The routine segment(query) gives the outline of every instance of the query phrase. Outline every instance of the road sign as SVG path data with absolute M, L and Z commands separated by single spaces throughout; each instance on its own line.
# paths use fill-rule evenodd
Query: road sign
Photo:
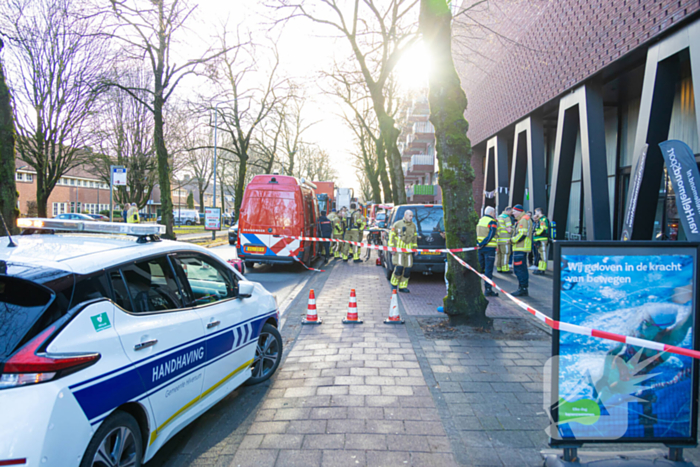
M 221 230 L 221 208 L 207 207 L 205 209 L 205 219 L 204 217 L 205 225 L 205 230 L 212 230 L 214 231 Z
M 114 186 L 127 186 L 127 169 L 122 166 L 112 166 L 112 182 Z

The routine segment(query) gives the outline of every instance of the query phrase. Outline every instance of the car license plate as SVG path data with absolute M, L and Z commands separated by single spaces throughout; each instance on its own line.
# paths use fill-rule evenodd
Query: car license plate
M 434 251 L 423 251 L 422 250 L 421 255 L 440 255 L 441 253 L 442 252 Z
M 264 246 L 257 246 L 245 245 L 244 248 L 244 252 L 247 253 L 260 253 L 264 254 L 266 251 L 266 247 Z

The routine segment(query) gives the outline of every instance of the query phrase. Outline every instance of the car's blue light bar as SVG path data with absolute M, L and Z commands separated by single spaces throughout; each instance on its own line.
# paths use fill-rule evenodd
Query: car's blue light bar
M 17 220 L 17 227 L 24 229 L 70 231 L 88 233 L 123 234 L 142 237 L 142 236 L 161 235 L 165 233 L 166 229 L 165 225 L 155 224 L 133 224 L 85 221 L 77 220 L 63 220 L 43 218 L 21 218 Z

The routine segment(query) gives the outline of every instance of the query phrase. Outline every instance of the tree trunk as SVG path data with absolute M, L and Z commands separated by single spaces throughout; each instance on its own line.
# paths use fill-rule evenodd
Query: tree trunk
M 392 190 L 392 200 L 395 205 L 406 204 L 406 197 L 405 186 L 401 156 L 397 146 L 397 142 L 400 132 L 394 125 L 394 119 L 385 113 L 379 117 L 380 129 L 380 136 L 384 143 L 385 155 L 389 162 Z
M 236 182 L 235 196 L 234 202 L 235 214 L 235 218 L 240 220 L 240 210 L 244 191 L 246 183 L 247 163 L 248 158 L 247 154 L 239 154 L 239 161 L 238 178 Z
M 471 163 L 472 149 L 467 134 L 468 124 L 464 117 L 467 99 L 454 66 L 451 49 L 451 13 L 446 0 L 421 0 L 420 27 L 425 42 L 432 54 L 433 64 L 429 85 L 430 120 L 435 128 L 436 145 L 439 168 L 439 182 L 442 189 L 447 249 L 476 245 L 475 227 L 478 219 L 474 206 L 472 183 L 475 176 Z M 450 257 L 447 278 L 450 287 L 444 300 L 445 312 L 452 318 L 461 318 L 478 325 L 490 324 L 491 320 L 484 314 L 488 303 L 482 294 L 480 277 L 460 265 Z M 467 262 L 474 266 L 477 264 L 477 251 L 465 253 Z
M 20 216 L 17 207 L 17 191 L 15 179 L 15 130 L 10 93 L 5 81 L 3 65 L 0 61 L 0 211 L 11 234 L 17 233 L 16 218 Z M 2 49 L 2 43 L 0 39 L 0 49 Z M 3 236 L 8 233 L 2 231 Z
M 376 140 L 377 162 L 377 173 L 381 182 L 384 201 L 386 203 L 392 203 L 393 201 L 391 184 L 388 175 L 386 165 L 386 154 L 382 137 L 381 136 Z
M 166 233 L 163 238 L 174 239 L 173 222 L 173 208 L 170 179 L 171 171 L 169 165 L 167 149 L 165 145 L 163 127 L 164 129 L 163 114 L 163 93 L 162 86 L 156 85 L 156 90 L 154 102 L 154 139 L 158 164 L 158 170 L 161 204 L 161 223 L 166 226 Z

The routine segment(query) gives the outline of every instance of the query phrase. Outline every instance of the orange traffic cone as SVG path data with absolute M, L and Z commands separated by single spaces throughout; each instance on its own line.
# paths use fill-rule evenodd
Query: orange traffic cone
M 342 322 L 345 324 L 361 324 L 364 322 L 358 319 L 358 313 L 356 299 L 355 289 L 351 289 L 349 302 L 347 316 Z
M 302 320 L 301 324 L 318 325 L 322 324 L 322 320 L 318 318 L 316 306 L 315 294 L 313 289 L 311 289 L 309 295 L 307 311 L 306 319 Z
M 392 292 L 392 296 L 390 306 L 389 316 L 388 319 L 384 321 L 384 324 L 404 324 L 404 320 L 401 319 L 399 313 L 398 306 L 397 292 L 395 288 Z

